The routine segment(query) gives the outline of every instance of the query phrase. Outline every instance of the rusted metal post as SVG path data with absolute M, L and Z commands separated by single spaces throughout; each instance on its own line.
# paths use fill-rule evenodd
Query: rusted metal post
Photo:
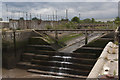
M 14 51 L 14 57 L 16 57 L 16 26 L 13 22 L 13 30 L 12 28 L 13 34 L 13 39 Z
M 14 55 L 16 58 L 16 33 L 15 35 L 16 31 L 14 29 L 13 32 L 13 37 L 14 49 Z
M 56 29 L 55 31 L 55 38 L 57 41 L 58 37 L 58 33 Z
M 32 28 L 32 16 L 30 12 L 30 28 Z
M 85 31 L 85 46 L 88 42 L 88 35 L 86 34 L 88 34 L 86 29 Z
M 55 43 L 58 44 L 58 34 L 56 29 L 55 32 Z
M 119 63 L 120 61 L 120 27 L 119 25 L 118 32 L 118 38 L 119 50 L 119 55 L 118 53 L 119 57 Z M 120 71 L 118 71 L 118 75 L 120 78 Z M 120 68 L 120 63 L 119 65 L 119 70 Z

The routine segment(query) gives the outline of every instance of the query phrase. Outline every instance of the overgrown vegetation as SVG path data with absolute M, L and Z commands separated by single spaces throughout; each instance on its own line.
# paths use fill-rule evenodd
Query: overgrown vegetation
M 116 17 L 115 22 L 114 20 L 115 24 L 120 25 L 120 17 Z
M 75 23 L 77 22 L 69 22 L 65 23 L 62 23 L 58 25 L 52 25 L 54 26 L 50 25 L 46 25 L 46 27 L 45 25 L 46 29 L 77 29 L 78 24 Z
M 71 22 L 82 23 L 105 23 L 100 21 L 95 21 L 95 19 L 93 18 L 90 19 L 88 18 L 81 20 L 76 16 L 72 18 L 71 21 Z
M 47 25 L 45 26 L 47 30 L 48 29 L 78 29 L 79 26 L 80 29 L 92 29 L 90 28 L 94 29 L 92 28 L 97 29 L 116 29 L 119 24 L 120 26 L 120 18 L 119 17 L 115 17 L 117 18 L 113 21 L 101 22 L 103 21 L 97 21 L 93 18 L 89 19 L 90 18 L 83 19 L 85 20 L 81 20 L 76 16 L 72 18 L 71 21 L 67 19 L 68 20 L 64 19 L 59 20 L 62 22 L 60 24 L 56 25 L 55 24 L 51 25 Z M 109 26 L 104 26 L 90 27 L 87 26 L 83 27 L 80 28 L 79 25 L 80 24 L 109 24 Z
M 74 22 L 80 23 L 80 19 L 76 16 L 72 18 L 71 21 Z

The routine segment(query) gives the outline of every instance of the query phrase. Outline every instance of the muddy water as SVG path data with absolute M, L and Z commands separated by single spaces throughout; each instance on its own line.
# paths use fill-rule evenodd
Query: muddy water
M 17 69 L 6 70 L 8 69 L 2 69 L 2 78 L 53 78 L 51 77 L 55 78 L 55 76 L 47 75 L 41 75 L 28 72 L 26 71 L 28 70 L 19 69 L 15 68 Z M 64 78 L 62 77 L 56 77 L 59 78 Z

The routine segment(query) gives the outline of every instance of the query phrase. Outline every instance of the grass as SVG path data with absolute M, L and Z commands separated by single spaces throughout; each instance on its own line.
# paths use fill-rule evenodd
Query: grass
M 117 25 L 114 25 L 114 27 L 112 26 L 107 26 L 109 27 L 104 26 L 98 27 L 100 26 L 94 28 L 97 29 L 115 29 L 113 30 L 117 29 Z
M 59 38 L 59 41 L 64 43 L 73 39 L 74 38 L 78 38 L 76 37 L 82 36 L 82 33 L 77 34 L 75 33 L 71 33 L 73 34 L 63 36 L 60 40 Z
M 55 25 L 51 26 L 53 25 L 46 25 L 45 28 L 48 29 L 77 29 L 77 24 L 74 22 L 69 22 L 67 23 L 62 23 L 58 25 L 53 24 Z
M 113 42 L 117 45 L 119 45 L 118 41 Z

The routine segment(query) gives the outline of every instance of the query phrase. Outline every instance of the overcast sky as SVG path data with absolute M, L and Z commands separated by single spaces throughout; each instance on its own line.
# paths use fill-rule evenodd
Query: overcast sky
M 1 0 L 4 2 L 118 2 L 120 0 Z
M 54 16 L 56 12 L 57 9 L 57 14 L 59 19 L 64 18 L 65 18 L 65 10 L 68 9 L 68 15 L 69 19 L 70 19 L 75 16 L 79 16 L 79 12 L 80 14 L 81 19 L 89 18 L 102 19 L 107 19 L 114 18 L 118 16 L 118 2 L 3 2 L 2 7 L 3 17 L 5 21 L 6 19 L 7 14 L 8 16 L 14 18 L 18 18 L 20 16 L 25 16 L 25 14 L 23 14 L 23 10 L 24 12 L 28 12 L 28 19 L 29 17 L 30 12 L 32 15 L 32 17 L 36 16 L 40 17 L 40 13 L 43 19 L 48 19 L 48 15 L 50 16 L 49 19 L 51 19 L 54 12 Z M 6 5 L 7 3 L 8 9 L 8 14 L 7 13 Z M 21 11 L 21 13 L 18 12 Z M 114 0 L 109 0 L 112 1 Z M 70 0 L 72 1 L 74 0 Z

